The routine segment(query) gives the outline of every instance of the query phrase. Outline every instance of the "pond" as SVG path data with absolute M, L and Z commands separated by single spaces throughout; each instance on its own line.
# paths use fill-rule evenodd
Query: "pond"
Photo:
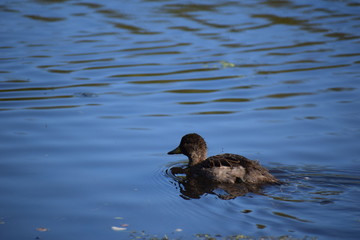
M 1 2 L 0 47 L 0 239 L 7 239 L 241 239 L 357 239 L 360 233 L 360 89 L 360 4 L 355 0 L 279 0 L 215 1 L 143 0 L 131 1 L 109 0 L 105 1 L 83 0 L 20 0 Z M 179 142 L 183 134 L 197 132 L 207 140 L 209 156 L 224 153 L 234 153 L 258 160 L 284 184 L 264 187 L 260 193 L 249 193 L 229 199 L 221 198 L 223 190 L 217 189 L 218 194 L 202 192 L 196 195 L 187 194 L 181 181 L 171 173 L 170 168 L 187 165 L 187 158 L 182 155 L 167 155 Z

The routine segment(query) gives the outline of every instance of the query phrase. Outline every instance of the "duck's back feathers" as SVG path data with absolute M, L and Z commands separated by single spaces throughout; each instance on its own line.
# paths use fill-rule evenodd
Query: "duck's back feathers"
M 250 160 L 243 156 L 235 154 L 222 154 L 220 155 L 216 155 L 209 158 L 193 167 L 193 172 L 197 172 L 200 174 L 204 174 L 208 177 L 216 181 L 222 182 L 235 183 L 236 181 L 240 181 L 245 183 L 258 184 L 274 183 L 278 182 L 276 178 L 272 176 L 269 172 L 256 161 Z
M 235 154 L 231 154 L 228 153 L 212 156 L 208 158 L 204 161 L 199 164 L 204 168 L 220 167 L 222 166 L 231 167 L 235 167 L 240 165 L 246 168 L 250 167 L 253 163 L 255 161 L 252 161 L 243 156 Z

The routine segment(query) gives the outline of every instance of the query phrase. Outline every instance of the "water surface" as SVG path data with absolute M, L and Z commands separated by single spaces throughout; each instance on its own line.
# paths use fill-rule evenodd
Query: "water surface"
M 169 0 L 159 1 L 66 1 L 32 0 L 0 3 L 0 140 L 0 239 L 123 239 L 161 237 L 166 236 L 172 239 L 206 238 L 207 234 L 218 239 L 236 235 L 244 235 L 256 238 L 263 236 L 328 239 L 356 239 L 360 232 L 360 210 L 357 203 L 360 196 L 359 103 L 360 5 L 356 0 L 286 1 L 224 1 L 202 2 Z M 184 198 L 179 181 L 168 173 L 171 167 L 186 164 L 186 156 L 169 156 L 165 154 L 179 143 L 181 136 L 190 132 L 197 132 L 207 140 L 210 155 L 228 152 L 241 154 L 252 159 L 257 159 L 286 184 L 264 188 L 262 194 L 249 194 L 225 201 L 214 194 L 204 194 L 194 198 Z

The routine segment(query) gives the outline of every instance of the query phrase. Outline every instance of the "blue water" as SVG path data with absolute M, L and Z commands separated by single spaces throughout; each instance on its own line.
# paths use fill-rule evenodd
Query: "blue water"
M 137 238 L 204 239 L 209 236 L 219 239 L 242 235 L 256 239 L 262 236 L 327 239 L 357 239 L 360 233 L 360 210 L 358 203 L 360 196 L 360 97 L 359 85 L 360 25 L 360 5 L 356 0 L 336 1 L 226 1 L 202 2 L 167 0 L 163 1 L 77 1 L 22 0 L 0 2 L 0 239 L 133 239 Z M 206 139 L 210 155 L 228 152 L 241 154 L 251 159 L 257 159 L 285 184 L 264 188 L 262 194 L 251 193 L 225 201 L 214 194 L 205 193 L 197 198 L 185 198 L 181 191 L 181 183 L 168 172 L 172 167 L 186 165 L 186 156 L 168 156 L 167 152 L 177 146 L 182 136 L 190 132 L 197 132 Z

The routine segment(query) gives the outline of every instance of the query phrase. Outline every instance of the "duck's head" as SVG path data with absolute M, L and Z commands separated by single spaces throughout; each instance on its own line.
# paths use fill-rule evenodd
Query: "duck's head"
M 193 166 L 203 161 L 207 158 L 207 146 L 205 140 L 199 135 L 195 133 L 191 133 L 183 136 L 181 140 L 180 144 L 177 148 L 167 153 L 170 154 L 182 154 L 186 155 L 189 159 L 189 166 Z

